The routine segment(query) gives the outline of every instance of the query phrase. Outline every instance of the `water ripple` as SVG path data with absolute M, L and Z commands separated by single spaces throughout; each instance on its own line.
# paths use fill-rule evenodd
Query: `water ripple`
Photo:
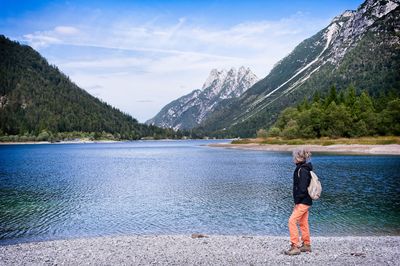
M 293 207 L 291 188 L 293 169 L 290 154 L 253 151 L 244 151 L 199 147 L 207 141 L 154 142 L 77 145 L 34 145 L 0 146 L 0 244 L 9 241 L 23 241 L 77 237 L 124 234 L 193 233 L 287 235 L 287 221 Z M 400 177 L 397 170 L 400 163 L 400 156 L 341 156 L 316 154 L 312 160 L 324 187 L 323 198 L 315 203 L 311 210 L 310 221 L 312 233 L 319 235 L 345 235 L 400 234 Z

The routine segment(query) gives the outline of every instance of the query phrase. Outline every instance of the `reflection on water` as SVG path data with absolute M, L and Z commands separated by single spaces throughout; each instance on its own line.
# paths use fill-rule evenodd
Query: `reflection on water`
M 0 244 L 22 241 L 122 234 L 177 234 L 198 232 L 217 234 L 287 235 L 287 219 L 292 209 L 291 187 L 293 167 L 290 154 L 255 151 L 243 151 L 201 146 L 213 141 L 146 141 L 108 144 L 31 145 L 0 146 Z M 400 224 L 400 178 L 399 174 L 400 156 L 313 155 L 313 162 L 323 184 L 323 198 L 314 204 L 310 219 L 312 234 L 317 235 L 348 235 L 399 234 Z

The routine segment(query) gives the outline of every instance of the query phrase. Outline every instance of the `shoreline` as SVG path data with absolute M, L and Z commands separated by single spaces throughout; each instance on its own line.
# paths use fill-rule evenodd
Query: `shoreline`
M 62 141 L 55 142 L 45 141 L 36 141 L 16 142 L 0 142 L 0 146 L 3 145 L 32 145 L 53 144 L 83 144 L 102 143 L 114 143 L 131 142 L 135 142 L 156 141 L 163 141 L 167 142 L 171 141 L 175 141 L 196 140 L 205 140 L 203 139 L 152 139 L 154 140 L 146 139 L 140 139 L 136 140 L 82 140 Z
M 400 236 L 367 236 L 359 237 L 355 236 L 337 237 L 312 237 L 312 253 L 303 253 L 297 256 L 286 256 L 281 252 L 289 248 L 289 237 L 275 236 L 234 236 L 212 235 L 201 238 L 193 238 L 189 235 L 134 235 L 132 236 L 113 236 L 25 243 L 12 245 L 0 246 L 0 260 L 3 265 L 26 265 L 61 264 L 74 265 L 78 264 L 109 265 L 127 264 L 132 265 L 146 265 L 150 264 L 161 265 L 277 265 L 285 264 L 336 265 L 360 264 L 371 265 L 398 265 L 398 254 L 400 254 Z
M 242 144 L 218 143 L 216 144 L 210 144 L 207 146 L 214 147 L 247 150 L 268 151 L 291 152 L 295 149 L 301 147 L 307 147 L 311 152 L 322 153 L 346 154 L 365 155 L 400 155 L 400 144 L 371 145 L 361 144 L 338 144 L 326 146 L 309 144 L 301 145 L 275 144 L 260 144 L 256 143 Z
M 113 143 L 122 142 L 124 141 L 114 140 L 97 140 L 93 141 L 89 140 L 77 140 L 75 141 L 60 141 L 56 142 L 44 141 L 37 141 L 17 142 L 0 142 L 0 145 L 34 145 L 53 144 L 82 144 L 101 143 Z

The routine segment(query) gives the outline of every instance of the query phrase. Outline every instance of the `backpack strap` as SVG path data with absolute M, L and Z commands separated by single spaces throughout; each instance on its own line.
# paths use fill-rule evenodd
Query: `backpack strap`
M 302 167 L 300 165 L 300 169 L 299 167 L 297 174 L 298 172 L 298 178 L 300 178 L 300 171 Z M 312 177 L 311 174 L 311 170 L 309 171 L 310 177 Z

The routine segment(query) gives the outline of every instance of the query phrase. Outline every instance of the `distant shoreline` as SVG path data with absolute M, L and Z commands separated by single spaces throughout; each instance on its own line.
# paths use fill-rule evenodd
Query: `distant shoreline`
M 36 141 L 16 142 L 0 142 L 0 146 L 3 145 L 25 145 L 23 144 L 31 145 L 52 144 L 80 144 L 101 143 L 116 143 L 134 141 L 175 141 L 196 140 L 206 140 L 204 139 L 171 139 L 165 138 L 167 139 L 148 139 L 128 140 L 87 140 L 83 139 L 83 140 L 62 141 L 53 142 L 47 141 Z
M 32 145 L 51 144 L 79 144 L 98 143 L 111 143 L 122 142 L 124 141 L 114 140 L 97 140 L 93 141 L 89 140 L 75 140 L 73 141 L 60 141 L 56 142 L 44 141 L 37 141 L 17 142 L 0 142 L 0 145 L 21 145 L 25 144 Z
M 326 146 L 320 145 L 298 145 L 276 144 L 260 144 L 256 143 L 242 144 L 218 143 L 216 144 L 209 144 L 210 147 L 215 147 L 235 149 L 250 150 L 271 151 L 290 152 L 297 148 L 302 147 L 307 147 L 312 152 L 326 153 L 347 154 L 355 154 L 386 155 L 400 155 L 400 144 L 371 145 L 361 144 L 339 144 Z
M 45 264 L 76 265 L 80 264 L 89 265 L 199 265 L 280 265 L 284 264 L 297 265 L 309 264 L 318 265 L 398 265 L 398 258 L 400 242 L 400 236 L 348 237 L 312 237 L 312 252 L 293 256 L 284 255 L 283 251 L 289 248 L 289 237 L 259 236 L 233 236 L 213 235 L 202 238 L 193 238 L 189 235 L 134 235 L 132 236 L 115 236 L 49 241 L 0 246 L 0 260 L 3 265 L 40 265 Z

